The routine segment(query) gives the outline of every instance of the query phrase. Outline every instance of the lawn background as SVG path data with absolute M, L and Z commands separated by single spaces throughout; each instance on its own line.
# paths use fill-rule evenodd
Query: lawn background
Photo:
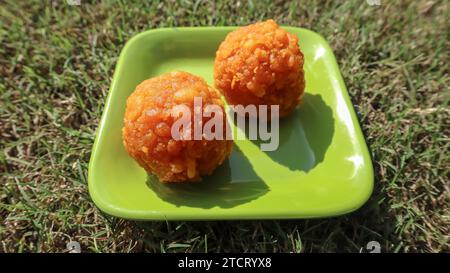
M 449 5 L 447 1 L 381 1 L 381 6 L 371 6 L 365 1 L 172 1 L 107 1 L 100 3 L 82 0 L 79 6 L 68 5 L 65 1 L 21 1 L 5 0 L 0 7 L 0 150 L 0 252 L 64 252 L 70 239 L 79 242 L 83 252 L 309 252 L 358 252 L 370 241 L 379 241 L 383 252 L 426 252 L 449 251 L 449 123 Z M 118 56 L 126 41 L 139 32 L 160 27 L 242 25 L 273 17 L 280 24 L 307 28 L 322 34 L 333 48 L 373 157 L 375 172 L 375 189 L 371 198 L 360 210 L 345 216 L 327 219 L 275 221 L 156 222 L 133 222 L 104 215 L 93 205 L 87 190 L 87 168 L 95 134 Z

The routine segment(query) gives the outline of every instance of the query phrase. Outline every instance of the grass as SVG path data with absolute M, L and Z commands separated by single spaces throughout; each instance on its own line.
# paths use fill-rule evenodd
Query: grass
M 148 2 L 132 1 L 109 1 L 98 3 L 82 0 L 80 6 L 70 6 L 64 1 L 19 1 L 7 0 L 0 7 L 0 135 L 0 252 L 65 252 L 68 240 L 79 241 L 84 252 L 315 252 L 358 252 L 370 241 L 379 241 L 383 252 L 446 252 L 450 251 L 449 232 L 450 223 L 449 196 L 449 63 L 449 6 L 447 1 L 381 1 L 381 6 L 370 6 L 364 1 L 187 1 Z M 330 43 L 335 53 L 373 157 L 376 176 L 375 190 L 371 198 L 360 210 L 345 216 L 327 219 L 276 221 L 186 222 L 134 222 L 104 215 L 93 205 L 87 190 L 87 170 L 92 144 L 119 52 L 129 38 L 144 30 L 161 27 L 217 25 L 243 25 L 271 17 L 282 24 L 305 27 L 321 33 Z

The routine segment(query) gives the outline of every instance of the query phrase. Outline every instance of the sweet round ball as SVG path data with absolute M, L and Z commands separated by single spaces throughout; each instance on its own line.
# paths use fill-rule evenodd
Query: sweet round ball
M 223 94 L 230 105 L 279 105 L 280 117 L 285 117 L 296 108 L 304 92 L 304 72 L 303 68 L 304 60 L 303 55 L 298 45 L 298 37 L 282 29 L 272 19 L 240 28 L 228 34 L 217 50 L 214 67 L 214 75 L 215 85 Z
M 203 137 L 199 140 L 189 139 L 185 137 L 181 139 L 172 136 L 171 129 L 173 124 L 181 117 L 173 111 L 178 105 L 186 105 L 192 112 L 192 122 L 194 114 L 194 97 L 201 97 L 203 108 L 208 104 L 219 105 L 223 111 L 223 103 L 220 97 L 220 93 L 207 85 L 203 79 L 185 72 L 171 72 L 143 81 L 128 98 L 124 120 L 123 135 L 123 143 L 128 153 L 148 172 L 157 176 L 161 182 L 199 181 L 202 176 L 211 174 L 231 153 L 232 141 L 215 139 L 207 140 Z M 215 115 L 208 118 L 202 117 L 203 125 Z M 193 127 L 190 132 L 194 132 Z

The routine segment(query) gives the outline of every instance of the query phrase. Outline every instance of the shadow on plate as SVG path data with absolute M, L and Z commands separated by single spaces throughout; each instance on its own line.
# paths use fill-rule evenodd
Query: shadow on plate
M 292 171 L 300 171 L 309 172 L 320 163 L 323 162 L 325 154 L 332 141 L 334 133 L 334 121 L 331 107 L 327 106 L 320 95 L 312 95 L 307 93 L 303 96 L 301 104 L 290 116 L 280 120 L 279 129 L 279 145 L 277 149 L 273 151 L 263 151 L 273 161 L 288 168 Z M 262 143 L 266 143 L 269 141 L 251 140 L 259 148 Z M 248 126 L 245 130 L 248 139 Z
M 267 193 L 269 190 L 268 186 L 259 178 L 246 158 L 235 144 L 232 154 L 229 159 L 216 169 L 212 175 L 203 178 L 202 182 L 180 183 L 161 183 L 154 175 L 149 175 L 147 181 L 147 186 L 155 192 L 160 199 L 178 206 L 182 206 L 206 208 L 218 207 L 225 208 L 231 208 L 249 202 L 258 198 Z
M 184 183 L 161 183 L 155 176 L 149 175 L 146 184 L 163 200 L 178 206 L 209 208 L 215 207 L 230 208 L 255 200 L 268 192 L 269 188 L 260 176 L 255 172 L 255 168 L 264 168 L 270 172 L 270 166 L 253 166 L 247 157 L 238 146 L 234 145 L 233 151 L 229 159 L 216 169 L 212 175 L 204 178 L 202 182 Z M 268 156 L 269 164 L 278 164 L 288 167 L 292 172 L 297 170 L 308 172 L 323 161 L 325 153 L 330 145 L 334 132 L 334 123 L 331 108 L 326 105 L 320 95 L 305 94 L 301 105 L 291 116 L 280 121 L 279 147 L 275 151 L 263 152 Z M 259 148 L 262 141 L 254 140 L 253 143 Z M 248 127 L 245 131 L 248 138 Z

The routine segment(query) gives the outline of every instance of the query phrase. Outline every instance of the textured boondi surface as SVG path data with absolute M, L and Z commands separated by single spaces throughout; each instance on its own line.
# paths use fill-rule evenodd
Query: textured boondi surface
M 201 98 L 204 109 L 208 104 L 220 106 L 223 113 L 223 105 L 218 92 L 208 86 L 205 81 L 201 78 L 185 72 L 171 72 L 146 80 L 137 86 L 135 91 L 128 98 L 124 121 L 123 136 L 123 141 L 127 151 L 137 162 L 149 172 L 157 175 L 161 181 L 167 182 L 195 181 L 200 180 L 201 176 L 211 174 L 214 169 L 223 162 L 231 152 L 232 141 L 222 140 L 207 140 L 203 138 L 199 140 L 194 140 L 194 127 L 192 127 L 190 139 L 175 140 L 172 136 L 171 131 L 172 125 L 181 117 L 175 111 L 177 106 L 185 104 L 191 111 L 192 123 L 194 119 L 194 97 Z M 212 118 L 203 117 L 203 125 Z M 222 116 L 223 122 L 227 120 Z
M 246 106 L 250 104 L 259 105 L 279 105 L 280 117 L 286 116 L 295 109 L 304 91 L 304 86 L 303 55 L 298 46 L 298 38 L 282 29 L 272 20 L 253 24 L 236 30 L 228 34 L 217 51 L 214 68 L 215 85 L 224 95 L 229 103 L 234 105 L 241 104 Z

